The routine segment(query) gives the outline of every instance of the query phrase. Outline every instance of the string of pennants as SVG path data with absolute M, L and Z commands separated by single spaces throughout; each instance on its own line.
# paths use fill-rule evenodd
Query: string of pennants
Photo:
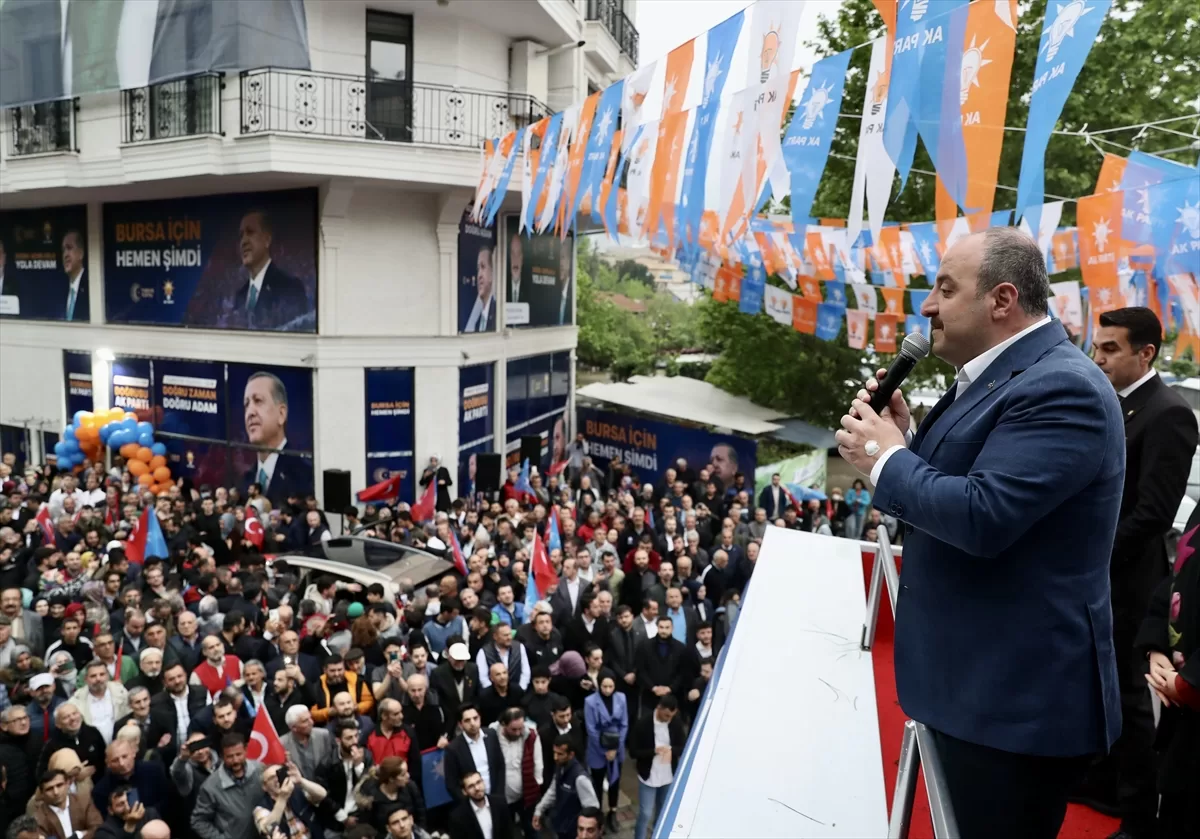
M 927 292 L 908 288 L 908 278 L 923 273 L 931 282 L 941 255 L 959 236 L 995 225 L 1017 224 L 1039 240 L 1052 273 L 1079 266 L 1085 285 L 1054 283 L 1053 309 L 1068 326 L 1085 332 L 1099 312 L 1137 301 L 1153 307 L 1193 339 L 1200 331 L 1195 277 L 1200 274 L 1200 161 L 1195 168 L 1135 151 L 1126 158 L 1107 155 L 1095 195 L 1077 200 L 1077 228 L 1059 228 L 1064 201 L 1044 201 L 1044 159 L 1048 140 L 1111 5 L 1111 0 L 1052 1 L 1044 19 L 1036 68 L 1025 84 L 1030 106 L 1017 192 L 1017 212 L 993 210 L 1016 37 L 1017 0 L 873 0 L 887 33 L 869 44 L 871 51 L 848 219 L 820 221 L 809 216 L 829 156 L 853 49 L 816 62 L 799 96 L 801 70 L 792 70 L 804 1 L 760 0 L 712 29 L 564 111 L 485 143 L 474 205 L 476 221 L 491 226 L 511 187 L 521 189 L 520 231 L 568 235 L 582 213 L 620 244 L 648 246 L 679 261 L 715 297 L 832 341 L 845 321 L 850 346 L 865 347 L 871 322 L 877 351 L 894 349 L 896 332 L 924 328 L 919 302 Z M 919 138 L 937 170 L 935 220 L 918 224 L 884 225 L 883 221 L 895 178 L 906 184 Z M 769 200 L 790 197 L 790 219 L 761 215 Z M 766 283 L 769 273 L 781 277 L 787 289 Z

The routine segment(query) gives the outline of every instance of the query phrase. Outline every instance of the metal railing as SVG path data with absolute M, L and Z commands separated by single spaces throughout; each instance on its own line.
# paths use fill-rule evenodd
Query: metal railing
M 905 726 L 889 821 L 888 839 L 908 839 L 919 772 L 923 768 L 934 836 L 938 839 L 949 839 L 959 835 L 942 768 L 932 734 L 924 724 L 908 719 Z M 870 651 L 874 641 L 884 582 L 886 582 L 893 618 L 900 588 L 894 552 L 885 530 L 881 530 L 876 546 L 861 644 L 863 651 Z M 867 550 L 868 543 L 861 543 Z
M 240 117 L 242 134 L 274 132 L 460 147 L 478 149 L 485 139 L 498 137 L 550 115 L 552 111 L 544 104 L 529 95 L 467 89 L 441 85 L 343 75 L 264 68 L 240 73 Z
M 121 102 L 122 142 L 128 144 L 162 139 L 204 135 L 222 135 L 221 92 L 224 88 L 223 74 L 214 72 L 190 76 L 144 87 L 122 90 Z
M 634 66 L 638 66 L 639 34 L 636 28 L 623 10 L 621 0 L 588 0 L 586 20 L 600 21 L 616 41 L 620 48 L 631 60 Z
M 25 156 L 50 153 L 78 152 L 76 144 L 76 116 L 79 100 L 75 98 L 54 100 L 9 108 L 10 137 L 9 156 Z

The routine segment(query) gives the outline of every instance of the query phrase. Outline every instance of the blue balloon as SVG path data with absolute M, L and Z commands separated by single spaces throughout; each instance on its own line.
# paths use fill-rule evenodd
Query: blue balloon
M 77 438 L 75 426 L 67 426 L 64 431 L 62 436 L 64 440 L 74 440 Z
M 86 412 L 81 410 L 82 411 L 76 411 L 74 415 L 72 424 L 77 427 L 81 426 L 83 417 Z
M 151 423 L 143 421 L 144 422 L 138 422 L 136 426 L 139 435 L 147 433 L 153 434 L 154 429 Z
M 164 443 L 155 443 L 151 446 L 152 454 L 156 456 L 166 456 L 167 449 Z
M 119 429 L 110 435 L 109 442 L 110 447 L 114 449 L 119 449 L 124 445 L 132 441 L 129 436 L 130 432 L 124 429 Z
M 110 436 L 113 432 L 113 427 L 110 425 L 106 425 L 101 427 L 98 433 L 100 441 L 105 444 L 107 444 Z
M 154 443 L 153 432 L 143 432 L 138 435 L 137 441 L 141 446 L 148 447 L 152 447 Z
M 60 441 L 54 445 L 54 452 L 56 456 L 60 461 L 66 459 L 66 448 L 64 443 Z
M 80 451 L 78 443 L 74 438 L 70 438 L 63 441 L 63 444 L 68 454 L 72 455 Z
M 137 428 L 138 424 L 137 420 L 131 418 L 127 418 L 121 421 L 121 426 L 123 429 L 137 433 Z

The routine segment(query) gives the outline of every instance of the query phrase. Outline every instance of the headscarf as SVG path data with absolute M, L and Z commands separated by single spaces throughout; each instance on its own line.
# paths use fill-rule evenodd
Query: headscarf
M 566 652 L 554 663 L 549 667 L 551 675 L 576 679 L 582 678 L 586 673 L 586 666 L 582 657 L 578 652 L 572 650 Z

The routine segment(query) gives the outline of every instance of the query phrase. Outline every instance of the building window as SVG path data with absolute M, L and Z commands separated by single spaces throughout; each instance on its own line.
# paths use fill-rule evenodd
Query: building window
M 366 22 L 367 44 L 366 54 L 367 70 L 367 138 L 411 143 L 413 102 L 412 81 L 412 42 L 413 20 L 411 16 L 367 10 Z

